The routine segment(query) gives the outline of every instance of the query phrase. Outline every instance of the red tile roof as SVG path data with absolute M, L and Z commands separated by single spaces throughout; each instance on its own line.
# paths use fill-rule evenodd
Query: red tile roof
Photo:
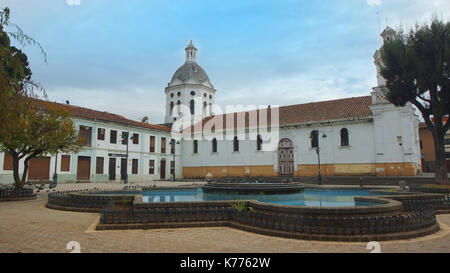
M 167 127 L 162 125 L 158 125 L 140 122 L 128 119 L 120 115 L 94 110 L 87 108 L 66 104 L 63 104 L 54 102 L 50 102 L 41 100 L 37 100 L 39 104 L 45 107 L 44 104 L 48 103 L 59 106 L 63 108 L 73 115 L 74 117 L 92 120 L 111 122 L 119 124 L 143 128 L 169 132 L 172 131 Z
M 317 122 L 331 120 L 340 120 L 354 118 L 362 118 L 371 117 L 372 113 L 369 107 L 371 104 L 371 96 L 363 96 L 361 97 L 356 97 L 332 100 L 279 107 L 279 125 L 299 124 L 313 122 Z M 204 125 L 213 118 L 222 118 L 224 128 L 226 125 L 226 118 L 234 114 L 234 127 L 238 128 L 237 119 L 237 113 L 232 113 L 213 117 L 208 117 L 202 120 L 202 124 Z M 187 129 L 183 132 L 188 133 L 192 130 L 198 131 L 200 123 L 197 123 L 195 129 L 192 127 Z M 245 112 L 245 126 L 248 127 L 249 114 L 253 111 Z M 270 110 L 268 110 L 268 116 L 267 121 L 270 125 Z M 271 108 L 272 110 L 277 108 Z
M 335 120 L 353 118 L 359 118 L 372 116 L 369 106 L 371 105 L 371 96 L 364 96 L 360 97 L 356 97 L 340 99 L 302 104 L 280 107 L 280 124 L 304 123 L 309 122 L 316 121 Z

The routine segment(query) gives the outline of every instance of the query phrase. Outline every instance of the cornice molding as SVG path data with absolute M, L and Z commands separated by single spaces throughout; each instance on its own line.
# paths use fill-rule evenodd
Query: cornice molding
M 181 84 L 179 85 L 168 87 L 165 88 L 165 92 L 167 95 L 167 92 L 178 90 L 191 87 L 194 88 L 202 88 L 214 93 L 214 94 L 216 93 L 216 89 L 212 88 L 199 84 Z

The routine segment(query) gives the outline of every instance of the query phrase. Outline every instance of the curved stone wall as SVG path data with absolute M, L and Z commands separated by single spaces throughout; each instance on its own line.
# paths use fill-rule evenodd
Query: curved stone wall
M 382 196 L 355 197 L 355 202 L 363 202 L 380 203 L 376 205 L 351 207 L 306 207 L 279 205 L 260 202 L 255 200 L 237 201 L 179 202 L 147 203 L 142 203 L 142 188 L 130 191 L 108 191 L 96 192 L 90 191 L 50 193 L 47 206 L 51 208 L 78 211 L 100 212 L 100 222 L 97 226 L 97 230 L 114 229 L 135 229 L 213 226 L 228 226 L 268 235 L 305 239 L 358 241 L 363 240 L 385 240 L 410 238 L 433 233 L 439 229 L 436 219 L 434 208 L 448 205 L 444 195 L 434 194 L 409 194 L 388 192 Z

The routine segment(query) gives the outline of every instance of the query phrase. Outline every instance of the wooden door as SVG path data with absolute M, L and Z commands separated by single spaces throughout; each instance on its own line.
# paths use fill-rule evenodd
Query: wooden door
M 112 181 L 116 180 L 116 158 L 109 158 L 109 180 Z
M 33 158 L 29 161 L 29 165 L 28 178 L 30 180 L 49 180 L 50 168 L 50 157 L 35 157 L 37 158 Z
M 287 139 L 282 139 L 279 144 L 278 150 L 279 172 L 280 175 L 293 175 L 294 173 L 294 161 L 293 144 L 291 140 Z
M 86 181 L 90 180 L 90 172 L 91 158 L 89 157 L 83 156 L 79 156 L 78 159 L 77 176 L 77 180 L 82 181 Z
M 166 163 L 165 159 L 162 159 L 160 165 L 160 179 L 163 180 L 165 179 L 166 169 Z

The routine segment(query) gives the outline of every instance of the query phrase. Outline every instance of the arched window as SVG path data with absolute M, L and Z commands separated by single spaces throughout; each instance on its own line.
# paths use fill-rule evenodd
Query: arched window
M 177 113 L 180 114 L 180 105 L 181 103 L 178 99 L 177 104 Z
M 174 105 L 173 101 L 171 102 L 170 103 L 170 115 L 172 115 L 172 113 Z
M 207 108 L 207 104 L 206 100 L 203 104 L 203 110 L 206 114 Z
M 317 130 L 313 130 L 310 135 L 311 141 L 311 147 L 313 148 L 317 148 L 318 146 L 318 132 Z
M 195 103 L 194 100 L 191 100 L 190 103 L 190 109 L 191 115 L 195 115 L 194 114 Z
M 342 128 L 340 132 L 341 141 L 341 145 L 342 147 L 346 147 L 349 146 L 349 142 L 348 129 L 344 128 Z
M 262 148 L 262 141 L 263 143 L 261 135 L 257 135 L 257 149 L 259 152 Z
M 232 149 L 236 152 L 239 151 L 239 141 L 237 136 L 235 136 L 234 139 L 233 144 L 233 148 L 235 149 Z
M 212 141 L 212 152 L 215 153 L 217 152 L 217 141 L 215 137 Z
M 212 111 L 212 103 L 209 103 L 209 113 L 207 114 L 212 115 L 213 114 Z
M 193 153 L 198 153 L 198 140 L 194 140 L 193 143 Z

